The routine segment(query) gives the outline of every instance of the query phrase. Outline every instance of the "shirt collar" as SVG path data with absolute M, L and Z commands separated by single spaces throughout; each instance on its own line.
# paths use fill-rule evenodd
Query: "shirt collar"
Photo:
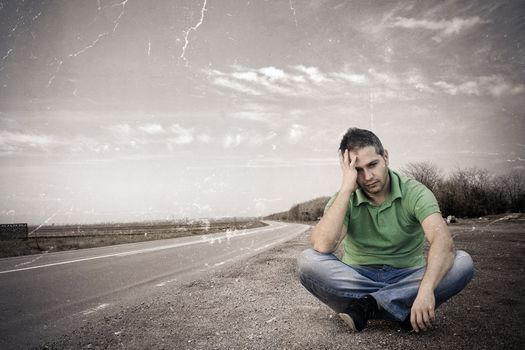
M 382 205 L 383 206 L 387 204 L 391 204 L 394 200 L 398 198 L 402 198 L 402 195 L 399 182 L 399 178 L 398 174 L 393 171 L 389 169 L 388 171 L 391 184 L 390 194 L 388 196 L 385 201 Z M 356 201 L 356 206 L 366 203 L 370 205 L 375 205 L 365 194 L 360 188 L 355 191 Z

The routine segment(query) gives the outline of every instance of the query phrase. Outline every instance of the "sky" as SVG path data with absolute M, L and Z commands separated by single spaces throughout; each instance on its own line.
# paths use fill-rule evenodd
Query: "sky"
M 342 134 L 350 127 L 368 128 L 378 135 L 390 155 L 390 168 L 399 169 L 411 162 L 431 161 L 446 172 L 477 166 L 497 175 L 525 165 L 525 3 L 521 1 L 441 1 L 243 0 L 142 1 L 136 0 L 0 0 L 0 223 L 69 224 L 234 216 L 260 216 L 289 209 L 295 203 L 337 192 L 341 180 L 337 151 Z

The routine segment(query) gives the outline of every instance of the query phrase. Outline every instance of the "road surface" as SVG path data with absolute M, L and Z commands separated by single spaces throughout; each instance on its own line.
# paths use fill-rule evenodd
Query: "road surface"
M 86 322 L 100 319 L 104 314 L 124 305 L 138 302 L 160 288 L 169 288 L 170 283 L 183 279 L 192 279 L 212 269 L 253 255 L 296 237 L 308 229 L 308 225 L 268 222 L 269 226 L 254 229 L 165 240 L 153 241 L 47 254 L 0 259 L 0 349 L 24 348 L 41 344 L 77 328 Z

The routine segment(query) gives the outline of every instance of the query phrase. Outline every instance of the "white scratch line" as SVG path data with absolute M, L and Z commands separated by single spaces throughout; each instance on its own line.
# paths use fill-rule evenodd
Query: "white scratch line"
M 370 124 L 371 130 L 374 130 L 374 118 L 373 101 L 373 94 L 371 88 L 369 91 L 370 96 L 369 97 L 369 102 L 370 108 L 369 106 L 370 112 Z
M 113 32 L 115 32 L 119 24 L 120 19 L 124 13 L 125 7 L 126 5 L 129 0 L 125 0 L 121 2 L 121 3 L 113 5 L 113 7 L 120 6 L 122 6 L 122 10 L 117 18 L 114 22 L 115 26 L 114 27 Z
M 5 60 L 10 54 L 13 50 L 14 49 L 9 49 L 6 54 L 2 59 L 3 60 Z
M 168 280 L 157 284 L 156 287 L 162 287 L 166 285 L 167 284 L 177 281 L 177 279 L 170 279 L 172 280 Z
M 181 243 L 177 243 L 158 247 L 148 248 L 125 252 L 109 254 L 78 259 L 59 262 L 46 264 L 11 270 L 0 271 L 0 275 L 15 272 L 62 265 L 79 262 L 94 260 L 112 257 L 117 257 L 128 256 L 145 253 L 193 245 L 205 243 L 213 239 L 218 239 L 215 237 L 203 239 L 196 241 Z M 278 229 L 287 225 L 285 224 L 276 225 L 260 229 L 256 229 L 252 231 L 242 231 L 235 236 L 243 236 L 262 232 L 274 229 Z M 259 248 L 263 249 L 267 246 Z
M 151 55 L 151 40 L 152 39 L 148 38 L 148 51 L 147 51 L 148 53 L 148 57 L 152 56 Z
M 91 45 L 86 46 L 85 48 L 73 54 L 69 54 L 69 57 L 76 57 L 89 49 L 95 46 L 101 38 L 109 34 L 106 31 L 105 33 L 99 34 L 97 38 L 97 39 L 94 40 Z
M 292 0 L 289 0 L 290 8 L 291 12 L 292 11 L 296 27 L 298 27 L 298 24 L 296 15 L 296 11 L 293 5 L 293 4 Z
M 86 316 L 88 315 L 104 309 L 108 307 L 110 305 L 106 303 L 102 303 L 104 304 L 101 304 L 96 307 L 83 311 L 82 312 L 83 315 Z
M 233 258 L 228 259 L 223 262 L 218 263 L 213 265 L 213 267 L 219 266 L 224 264 L 227 263 L 235 261 L 238 259 L 246 257 L 254 254 L 254 252 L 265 250 L 288 241 L 297 235 L 304 232 L 307 229 L 303 228 L 300 228 L 297 232 L 280 240 L 272 242 L 260 247 L 253 249 L 247 248 L 249 252 L 241 254 Z M 210 265 L 207 263 L 205 264 L 206 268 L 210 268 Z M 205 271 L 205 269 L 201 269 L 200 271 Z M 309 225 L 308 228 L 310 227 Z M 240 249 L 243 250 L 245 249 Z
M 199 22 L 194 26 L 189 28 L 185 33 L 185 43 L 182 49 L 182 52 L 179 58 L 182 58 L 186 63 L 187 65 L 187 59 L 186 61 L 185 54 L 186 50 L 189 43 L 188 37 L 191 30 L 196 31 L 204 21 L 204 14 L 206 10 L 207 0 L 204 0 L 203 6 L 201 10 L 201 17 Z
M 49 217 L 41 224 L 35 229 L 32 231 L 28 233 L 28 237 L 29 236 L 38 230 L 45 224 L 54 217 L 61 211 L 59 210 L 53 214 Z
M 59 63 L 55 72 L 51 77 L 48 82 L 47 87 L 50 87 L 59 71 L 63 62 L 62 60 L 58 60 L 59 62 Z

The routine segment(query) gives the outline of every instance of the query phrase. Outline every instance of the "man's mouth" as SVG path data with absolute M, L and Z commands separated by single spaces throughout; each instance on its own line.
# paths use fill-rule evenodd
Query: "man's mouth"
M 378 185 L 378 181 L 365 185 L 367 187 L 374 187 L 377 183 Z

